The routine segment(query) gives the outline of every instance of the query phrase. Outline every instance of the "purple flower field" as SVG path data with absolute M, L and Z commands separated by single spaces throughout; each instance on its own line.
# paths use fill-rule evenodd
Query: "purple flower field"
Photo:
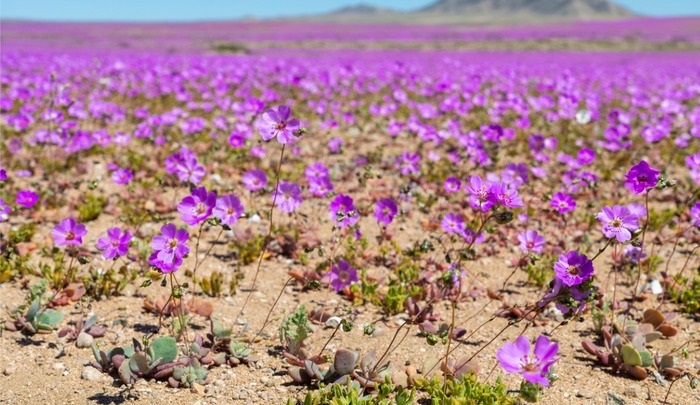
M 51 392 L 57 403 L 382 403 L 664 403 L 699 403 L 700 325 L 700 51 L 659 50 L 553 51 L 440 49 L 442 41 L 604 41 L 700 45 L 700 19 L 675 18 L 493 28 L 365 26 L 258 22 L 191 24 L 88 24 L 4 22 L 0 63 L 0 300 L 6 310 L 0 318 L 0 403 L 36 403 L 37 392 Z M 409 43 L 409 48 L 328 47 L 336 41 Z M 235 56 L 217 52 L 211 44 L 223 41 L 251 46 Z

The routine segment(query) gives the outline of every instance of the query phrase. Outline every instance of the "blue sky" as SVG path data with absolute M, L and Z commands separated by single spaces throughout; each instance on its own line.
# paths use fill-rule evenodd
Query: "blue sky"
M 235 19 L 245 17 L 265 18 L 320 13 L 331 11 L 341 7 L 357 4 L 363 0 L 190 0 L 4 0 L 0 4 L 0 19 L 22 19 L 64 21 L 190 21 Z M 642 14 L 654 16 L 669 16 L 700 15 L 700 0 L 618 0 L 616 2 Z M 367 4 L 404 10 L 412 10 L 432 3 L 436 0 L 364 0 Z

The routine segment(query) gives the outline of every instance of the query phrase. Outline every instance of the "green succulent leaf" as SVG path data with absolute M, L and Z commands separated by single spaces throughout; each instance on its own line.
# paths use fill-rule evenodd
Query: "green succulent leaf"
M 38 316 L 37 320 L 37 324 L 38 328 L 43 329 L 52 329 L 56 327 L 63 319 L 63 313 L 58 311 L 50 310 L 46 310 Z
M 621 347 L 621 354 L 624 364 L 630 366 L 642 366 L 643 362 L 642 363 L 642 358 L 639 352 L 635 349 L 633 345 L 628 343 Z
M 214 318 L 211 318 L 212 328 L 212 333 L 215 338 L 219 339 L 230 338 L 232 331 L 230 328 L 226 328 L 222 322 Z
M 174 337 L 170 336 L 163 336 L 165 337 L 160 337 L 150 342 L 148 349 L 148 353 L 151 359 L 151 364 L 153 364 L 159 359 L 161 359 L 160 364 L 170 363 L 170 362 L 174 361 L 178 353 L 177 343 Z
M 642 362 L 642 367 L 649 367 L 653 366 L 654 362 L 654 360 L 652 354 L 647 350 L 643 350 L 638 352 L 641 358 Z

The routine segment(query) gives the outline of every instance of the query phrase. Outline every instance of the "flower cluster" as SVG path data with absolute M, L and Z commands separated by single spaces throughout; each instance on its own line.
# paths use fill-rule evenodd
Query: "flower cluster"
M 200 165 L 195 154 L 187 148 L 181 147 L 180 152 L 172 155 L 165 160 L 165 168 L 166 172 L 176 175 L 181 182 L 188 182 L 195 185 L 201 182 L 206 173 L 204 167 Z

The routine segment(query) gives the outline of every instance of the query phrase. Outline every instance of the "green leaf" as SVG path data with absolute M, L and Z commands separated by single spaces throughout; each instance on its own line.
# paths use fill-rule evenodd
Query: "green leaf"
M 649 367 L 653 366 L 654 362 L 653 356 L 651 354 L 648 350 L 641 350 L 643 351 L 638 351 L 642 361 L 642 367 Z
M 231 328 L 226 328 L 222 322 L 214 318 L 211 318 L 212 328 L 212 333 L 215 338 L 221 339 L 230 337 L 232 332 Z
M 35 299 L 31 304 L 25 316 L 26 320 L 29 322 L 33 322 L 34 318 L 36 315 L 39 309 L 39 299 Z
M 175 338 L 171 336 L 165 336 L 152 340 L 148 349 L 148 353 L 151 359 L 151 365 L 158 359 L 162 359 L 160 364 L 165 364 L 174 361 L 177 356 L 178 352 L 177 344 Z
M 634 346 L 628 343 L 621 347 L 621 354 L 624 364 L 631 366 L 642 366 L 642 358 L 640 354 L 634 347 Z
M 42 329 L 42 326 L 47 326 L 51 329 L 58 325 L 63 319 L 63 315 L 61 312 L 52 310 L 46 310 L 38 316 L 37 323 L 38 321 L 38 327 Z

